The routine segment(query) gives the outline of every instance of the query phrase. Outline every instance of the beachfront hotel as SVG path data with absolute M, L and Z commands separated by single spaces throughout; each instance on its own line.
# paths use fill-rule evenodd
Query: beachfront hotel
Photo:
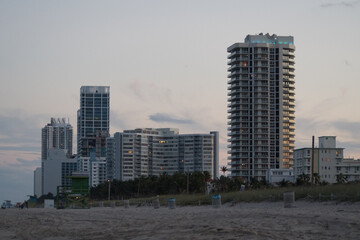
M 267 169 L 290 169 L 293 165 L 293 152 L 295 140 L 295 105 L 294 54 L 295 48 L 293 36 L 280 36 L 261 33 L 257 35 L 247 35 L 244 42 L 233 44 L 227 48 L 228 56 L 228 114 L 228 119 L 229 163 L 232 177 L 241 177 L 248 181 L 252 178 L 261 180 L 266 178 Z
M 106 138 L 109 137 L 110 101 L 110 86 L 82 86 L 80 89 L 80 108 L 77 113 L 77 139 L 78 143 L 77 150 L 78 155 L 79 171 L 84 172 L 90 172 L 90 153 L 94 152 L 97 161 L 105 161 L 105 156 Z M 101 181 L 106 180 L 106 176 L 103 177 Z
M 219 135 L 216 131 L 205 134 L 179 134 L 179 129 L 173 128 L 138 128 L 140 129 L 127 130 L 115 133 L 113 137 L 107 139 L 107 176 L 112 179 L 116 179 L 124 181 L 134 179 L 143 176 L 158 176 L 164 173 L 172 175 L 176 172 L 181 172 L 208 171 L 213 179 L 218 178 L 219 164 L 219 153 L 218 149 Z

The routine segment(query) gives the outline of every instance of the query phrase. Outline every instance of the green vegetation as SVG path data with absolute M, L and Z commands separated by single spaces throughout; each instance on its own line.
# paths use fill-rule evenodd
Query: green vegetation
M 210 187 L 213 192 L 220 192 L 239 191 L 244 182 L 244 181 L 238 178 L 231 178 L 223 176 L 215 180 L 210 180 L 210 173 L 206 172 L 179 173 L 179 172 L 172 175 L 165 173 L 159 176 L 142 177 L 133 180 L 125 181 L 121 181 L 115 180 L 111 182 L 110 189 L 110 195 L 112 199 L 125 199 L 154 196 L 158 195 L 179 194 L 189 193 L 193 194 L 200 193 L 205 193 Z M 109 183 L 104 183 L 90 189 L 90 198 L 94 200 L 102 200 L 108 198 L 108 191 Z
M 296 200 L 319 201 L 335 201 L 339 202 L 346 201 L 352 201 L 350 202 L 360 201 L 360 183 L 353 183 L 351 184 L 338 184 L 322 186 L 299 186 L 280 188 L 271 188 L 251 190 L 221 193 L 222 203 L 230 203 L 234 204 L 242 202 L 280 201 L 283 201 L 283 193 L 289 191 L 294 191 Z M 177 194 L 175 195 L 160 195 L 159 199 L 161 206 L 166 206 L 169 198 L 175 198 L 177 206 L 200 205 L 211 205 L 211 195 L 199 194 Z M 130 205 L 137 206 L 144 206 L 151 205 L 152 201 L 157 197 L 152 195 L 152 197 L 138 198 L 130 198 Z M 93 201 L 91 206 L 95 207 L 100 205 L 98 201 Z M 119 200 L 114 202 L 116 202 L 116 206 L 122 206 L 123 202 Z M 104 201 L 104 206 L 110 206 L 109 201 Z
M 265 181 L 258 181 L 254 179 L 246 183 L 240 178 L 233 178 L 222 176 L 215 180 L 211 180 L 207 172 L 196 172 L 192 173 L 177 173 L 171 176 L 165 173 L 158 177 L 143 177 L 129 181 L 112 181 L 110 193 L 112 201 L 116 200 L 116 206 L 120 206 L 124 203 L 119 199 L 129 199 L 131 205 L 141 206 L 144 205 L 151 205 L 153 199 L 159 196 L 160 205 L 166 205 L 168 198 L 176 198 L 176 205 L 206 205 L 211 204 L 211 195 L 221 194 L 222 203 L 256 202 L 263 201 L 283 201 L 283 192 L 290 191 L 294 191 L 296 200 L 302 199 L 312 201 L 360 201 L 360 183 L 344 183 L 343 178 L 339 176 L 339 183 L 331 185 L 321 181 L 318 175 L 314 176 L 314 184 L 311 184 L 311 180 L 309 176 L 304 174 L 299 177 L 294 185 L 286 181 L 279 182 L 278 187 L 270 185 Z M 98 205 L 100 201 L 108 198 L 108 183 L 106 183 L 90 189 L 90 196 L 92 200 L 92 206 Z M 208 196 L 205 194 L 206 190 L 209 185 L 211 190 Z M 107 201 L 103 201 L 104 207 L 111 204 Z M 189 178 L 189 194 L 187 194 L 187 182 Z M 242 185 L 246 186 L 244 191 L 240 191 Z

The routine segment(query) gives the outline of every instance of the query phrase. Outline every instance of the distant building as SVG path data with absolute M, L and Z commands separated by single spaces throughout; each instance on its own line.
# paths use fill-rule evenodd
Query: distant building
M 77 155 L 79 170 L 81 172 L 94 173 L 98 170 L 97 165 L 106 161 L 106 140 L 109 136 L 110 108 L 110 87 L 106 86 L 82 86 L 80 90 L 80 108 L 78 111 L 78 156 Z M 89 176 L 90 185 L 93 186 L 103 182 L 107 178 L 98 178 L 98 176 Z M 90 162 L 90 156 L 94 153 L 93 159 Z M 95 181 L 97 184 L 91 184 L 91 181 Z M 92 170 L 96 169 L 96 171 Z
M 47 160 L 43 162 L 43 174 L 44 172 L 43 181 L 43 185 L 42 194 L 48 194 L 49 192 L 56 196 L 57 192 L 57 186 L 71 186 L 71 178 L 69 178 L 72 174 L 72 172 L 77 172 L 77 160 L 74 158 L 69 158 L 67 155 L 65 150 L 61 149 L 50 149 L 48 152 L 48 156 Z
M 80 108 L 78 111 L 78 152 L 79 155 L 85 157 L 89 157 L 89 153 L 95 151 L 96 144 L 94 138 L 102 133 L 109 133 L 110 105 L 110 87 L 106 86 L 82 86 L 80 90 Z M 98 149 L 96 150 L 100 151 L 103 149 Z M 97 153 L 98 155 L 102 153 Z M 102 151 L 105 153 L 105 150 Z
M 34 193 L 32 193 L 38 197 L 40 197 L 42 194 L 42 169 L 39 167 L 34 170 Z
M 336 136 L 323 136 L 319 138 L 319 147 L 314 148 L 314 173 L 318 174 L 320 178 L 320 181 L 325 181 L 329 183 L 336 183 L 338 173 L 339 174 L 343 174 L 348 181 L 356 181 L 360 180 L 360 161 L 352 159 L 343 159 L 344 152 L 344 148 L 336 148 Z M 307 148 L 295 149 L 294 154 L 294 170 L 295 178 L 298 178 L 302 173 L 307 174 L 312 178 L 312 148 Z
M 48 168 L 44 169 L 44 163 L 48 160 L 49 156 L 49 150 L 59 149 L 63 150 L 69 159 L 72 155 L 72 146 L 73 132 L 73 128 L 70 124 L 66 122 L 65 118 L 51 118 L 51 122 L 45 126 L 42 130 L 42 136 L 41 134 L 42 141 L 41 150 L 42 148 L 41 157 L 41 165 L 42 163 L 41 172 L 42 170 L 41 176 L 42 180 L 41 181 L 41 192 L 44 192 L 45 181 L 44 176 L 49 174 L 45 172 L 46 169 L 49 170 Z M 42 194 L 38 195 L 41 196 Z M 35 187 L 35 182 L 34 185 Z
M 247 35 L 244 42 L 235 43 L 227 48 L 229 71 L 228 80 L 228 116 L 229 156 L 231 176 L 244 178 L 248 181 L 252 178 L 259 180 L 264 180 L 268 169 L 290 169 L 293 165 L 293 152 L 295 140 L 295 76 L 294 72 L 295 68 L 295 51 L 294 38 L 290 36 L 280 36 L 261 33 L 257 35 Z
M 218 132 L 212 132 L 209 134 L 179 134 L 179 130 L 174 128 L 143 128 L 145 129 L 126 130 L 121 133 L 115 133 L 113 138 L 107 138 L 107 176 L 112 176 L 113 179 L 117 179 L 125 181 L 143 176 L 158 176 L 165 172 L 171 175 L 178 172 L 208 171 L 210 175 L 214 178 L 218 177 L 218 170 L 213 168 L 218 165 Z
M 96 157 L 95 153 L 90 153 L 90 159 L 89 163 L 90 168 L 89 171 L 89 178 L 90 186 L 93 187 L 105 182 L 109 179 L 106 174 L 106 159 Z
M 350 158 L 344 158 L 342 162 L 336 166 L 337 170 L 336 168 L 337 174 L 342 173 L 347 181 L 360 181 L 360 159 L 354 160 L 356 159 Z
M 292 169 L 268 169 L 267 172 L 266 181 L 270 183 L 271 184 L 277 184 L 283 181 L 294 183 L 295 181 L 295 177 Z
M 51 118 L 51 122 L 45 126 L 42 130 L 42 144 L 41 149 L 42 147 L 41 158 L 42 160 L 46 160 L 48 156 L 48 149 L 65 149 L 68 156 L 70 157 L 72 154 L 73 127 L 68 123 L 67 124 L 65 118 Z

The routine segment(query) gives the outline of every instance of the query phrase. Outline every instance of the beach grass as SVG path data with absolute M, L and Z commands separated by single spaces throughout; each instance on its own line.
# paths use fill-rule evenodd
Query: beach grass
M 158 198 L 161 206 L 166 206 L 169 198 L 176 198 L 176 205 L 180 206 L 211 205 L 212 201 L 212 196 L 219 194 L 221 195 L 222 204 L 229 203 L 234 204 L 244 202 L 280 201 L 283 201 L 283 193 L 286 192 L 291 191 L 295 192 L 295 200 L 322 201 L 335 201 L 339 202 L 348 201 L 353 202 L 360 201 L 360 183 L 356 184 L 344 184 L 340 185 L 338 184 L 322 186 L 298 186 L 282 188 L 270 188 L 232 192 L 220 193 L 212 193 L 208 195 L 202 194 L 188 194 L 168 195 L 164 195 L 142 198 L 133 198 L 129 199 L 130 205 L 134 206 L 151 206 L 154 199 Z M 111 201 L 102 201 L 104 207 L 108 207 L 112 204 L 109 202 L 115 202 L 115 206 L 123 206 L 123 200 L 113 200 Z M 100 201 L 92 201 L 91 206 L 95 207 L 100 206 Z

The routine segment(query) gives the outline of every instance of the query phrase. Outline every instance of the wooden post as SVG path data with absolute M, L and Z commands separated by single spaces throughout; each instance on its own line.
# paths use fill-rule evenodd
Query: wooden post
M 314 161 L 314 154 L 315 156 L 314 151 L 314 136 L 312 136 L 312 153 L 311 168 L 312 168 L 311 171 L 311 182 L 313 185 L 314 181 L 314 164 L 315 166 Z

